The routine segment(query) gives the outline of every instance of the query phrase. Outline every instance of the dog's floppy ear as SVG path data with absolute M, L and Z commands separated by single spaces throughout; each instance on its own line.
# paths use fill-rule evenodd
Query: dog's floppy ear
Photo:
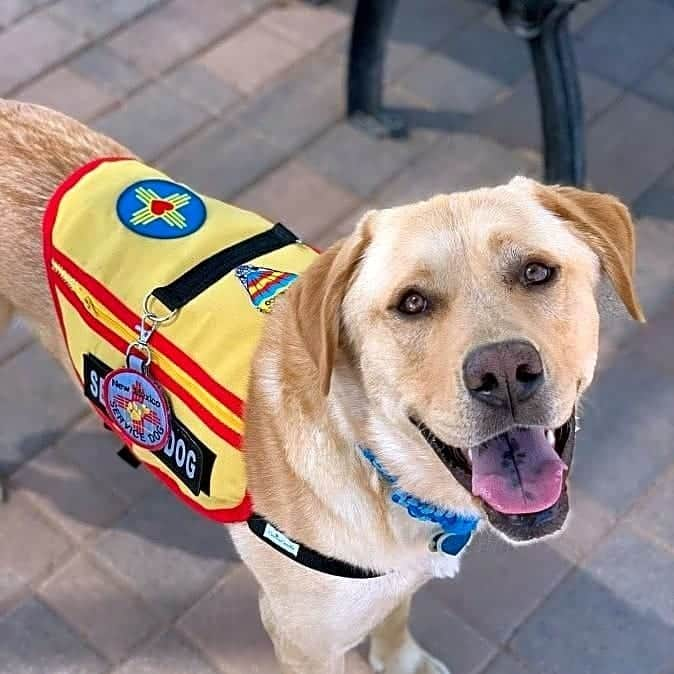
M 633 224 L 628 208 L 612 195 L 585 191 L 572 187 L 555 186 L 551 187 L 538 184 L 535 189 L 537 197 L 544 207 L 568 223 L 577 235 L 586 242 L 599 257 L 602 267 L 631 316 L 641 322 L 646 322 L 634 285 L 635 257 L 635 233 Z
M 324 396 L 329 393 L 332 372 L 339 344 L 341 315 L 341 306 L 355 271 L 370 241 L 369 219 L 372 212 L 368 212 L 362 219 L 353 234 L 337 242 L 321 255 L 300 278 L 294 292 L 289 294 L 289 300 L 293 306 L 298 329 L 307 350 L 317 368 L 320 388 Z

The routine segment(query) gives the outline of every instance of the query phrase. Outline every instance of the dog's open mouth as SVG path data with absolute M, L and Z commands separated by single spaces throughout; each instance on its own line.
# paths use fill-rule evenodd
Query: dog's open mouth
M 517 426 L 474 447 L 462 449 L 444 443 L 423 423 L 414 418 L 410 419 L 458 482 L 481 501 L 488 519 L 492 525 L 513 540 L 528 540 L 551 534 L 562 527 L 568 512 L 568 500 L 566 488 L 566 477 L 572 461 L 575 438 L 575 414 L 568 421 L 556 429 Z

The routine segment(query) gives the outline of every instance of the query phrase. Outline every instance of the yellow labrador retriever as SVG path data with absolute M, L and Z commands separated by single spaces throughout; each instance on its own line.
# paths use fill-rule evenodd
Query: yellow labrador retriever
M 438 196 L 427 201 L 366 214 L 351 235 L 327 249 L 278 303 L 268 322 L 252 372 L 247 408 L 245 441 L 250 490 L 257 511 L 273 522 L 286 544 L 306 546 L 322 559 L 375 571 L 370 578 L 350 578 L 306 567 L 255 537 L 244 524 L 230 528 L 240 555 L 260 583 L 260 610 L 284 674 L 342 674 L 345 653 L 370 634 L 370 665 L 387 674 L 447 674 L 448 668 L 421 650 L 408 632 L 407 621 L 412 594 L 430 578 L 457 574 L 461 549 L 445 550 L 442 533 L 458 522 L 474 522 L 517 544 L 551 535 L 563 527 L 569 507 L 567 478 L 573 454 L 576 406 L 593 377 L 598 349 L 598 316 L 595 293 L 601 273 L 606 273 L 633 319 L 644 320 L 633 286 L 635 244 L 629 211 L 615 197 L 516 178 L 504 186 Z M 16 312 L 26 317 L 50 352 L 67 362 L 45 279 L 41 250 L 41 221 L 46 201 L 69 173 L 96 157 L 132 154 L 117 143 L 58 113 L 36 106 L 3 101 L 0 105 L 0 212 L 0 325 Z

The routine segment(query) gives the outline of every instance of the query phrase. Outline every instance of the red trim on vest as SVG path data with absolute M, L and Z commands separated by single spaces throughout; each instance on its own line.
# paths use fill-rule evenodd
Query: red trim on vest
M 202 506 L 197 502 L 184 495 L 170 478 L 152 465 L 144 464 L 147 469 L 168 488 L 174 493 L 174 495 L 201 515 L 220 523 L 237 523 L 247 521 L 253 512 L 252 500 L 247 490 L 241 503 L 233 508 L 229 509 L 210 510 Z

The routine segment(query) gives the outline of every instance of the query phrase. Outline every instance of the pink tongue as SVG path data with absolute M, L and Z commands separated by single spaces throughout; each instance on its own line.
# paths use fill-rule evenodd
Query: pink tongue
M 556 503 L 561 494 L 566 466 L 548 442 L 543 428 L 530 428 L 510 431 L 472 449 L 472 492 L 497 511 L 504 514 L 522 514 L 542 511 Z

